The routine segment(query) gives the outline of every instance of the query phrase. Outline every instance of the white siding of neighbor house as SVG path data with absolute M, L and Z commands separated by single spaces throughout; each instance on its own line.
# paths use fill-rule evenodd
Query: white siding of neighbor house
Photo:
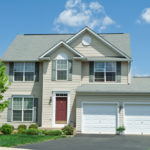
M 40 126 L 41 122 L 41 113 L 42 97 L 42 64 L 40 64 L 40 75 L 39 80 L 40 78 L 39 82 L 12 82 L 11 85 L 4 95 L 4 98 L 7 99 L 12 97 L 12 95 L 30 95 L 35 97 L 36 99 L 37 97 L 39 102 L 38 107 L 38 123 Z M 0 126 L 5 123 L 7 123 L 7 108 L 6 108 L 3 113 L 2 111 L 0 114 Z M 21 123 L 23 122 L 9 122 L 9 124 L 11 124 L 15 126 L 16 128 L 19 124 L 23 124 Z M 9 63 L 5 63 L 6 67 L 6 74 L 9 74 Z M 25 122 L 27 123 L 22 123 L 27 125 L 32 124 Z
M 107 96 L 101 95 L 90 95 L 85 93 L 86 96 L 78 95 L 76 98 L 76 124 L 77 122 L 76 126 L 76 130 L 79 134 L 81 132 L 82 120 L 82 102 L 120 102 L 118 103 L 123 104 L 125 102 L 150 102 L 150 97 L 148 96 L 144 96 L 142 95 L 138 96 L 134 95 L 130 96 L 124 95 L 105 95 Z M 119 112 L 119 126 L 122 126 L 123 124 L 123 110 L 121 107 L 121 110 Z

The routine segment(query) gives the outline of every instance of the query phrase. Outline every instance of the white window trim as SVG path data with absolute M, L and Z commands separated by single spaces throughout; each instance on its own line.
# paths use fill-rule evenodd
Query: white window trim
M 25 64 L 29 62 L 23 62 L 23 76 L 23 80 L 21 81 L 15 81 L 15 72 L 16 72 L 13 68 L 13 82 L 34 82 L 35 80 L 35 64 L 36 63 L 30 62 L 34 64 L 34 71 L 33 69 L 34 76 L 34 80 L 32 81 L 25 81 Z M 22 63 L 22 62 L 15 62 L 14 65 L 15 67 L 15 63 Z
M 59 59 L 57 60 L 56 58 L 56 81 L 67 81 L 68 79 L 68 59 L 66 59 L 67 63 L 67 69 L 57 69 L 57 61 L 60 60 L 66 60 L 64 59 Z M 66 71 L 66 80 L 58 80 L 57 77 L 57 71 L 60 70 L 64 71 L 62 70 Z
M 110 83 L 115 82 L 117 82 L 116 77 L 117 72 L 116 69 L 117 71 L 117 66 L 116 62 L 100 62 L 103 63 L 104 63 L 104 81 L 95 81 L 95 72 L 98 72 L 96 71 L 95 70 L 95 63 L 100 63 L 98 61 L 97 61 L 95 62 L 94 63 L 94 82 L 99 83 L 107 83 L 112 82 Z M 106 68 L 106 63 L 115 63 L 115 76 L 115 81 L 106 81 L 106 71 L 107 73 Z M 114 72 L 114 71 L 108 71 L 110 72 Z
M 12 99 L 12 110 L 11 121 L 14 122 L 18 122 L 16 123 L 21 122 L 26 122 L 24 123 L 29 122 L 34 122 L 34 97 L 32 96 L 22 96 L 16 95 L 18 96 L 13 96 Z M 18 97 L 18 98 L 22 98 L 22 111 L 21 109 L 22 113 L 22 120 L 20 121 L 13 121 L 13 109 L 14 111 L 13 106 L 13 99 Z M 23 109 L 24 103 L 24 98 L 32 98 L 33 100 L 33 108 L 31 109 L 27 109 L 28 110 L 32 110 L 32 121 L 25 121 L 23 120 L 24 110 L 27 110 L 25 109 Z
M 83 108 L 84 104 L 112 104 L 116 105 L 117 109 L 117 112 L 116 117 L 117 115 L 116 122 L 116 128 L 120 127 L 119 126 L 119 121 L 120 123 L 119 118 L 119 107 L 120 103 L 118 102 L 104 102 L 100 101 L 102 102 L 95 101 L 91 102 L 87 101 L 83 101 L 82 103 L 81 101 L 81 121 L 80 119 L 81 125 L 81 131 L 83 134 L 84 132 L 82 132 L 83 131 L 84 131 L 84 127 L 83 129 L 84 126 L 82 121 L 83 119 Z
M 52 101 L 53 107 L 52 105 L 53 109 L 53 111 L 52 114 L 53 112 L 52 119 L 52 127 L 55 128 L 60 128 L 64 127 L 64 126 L 69 124 L 70 110 L 70 92 L 68 91 L 53 91 L 53 99 L 52 97 L 53 101 L 52 99 L 53 103 Z M 56 116 L 56 94 L 67 94 L 67 123 L 65 124 L 56 124 L 56 118 L 55 120 Z

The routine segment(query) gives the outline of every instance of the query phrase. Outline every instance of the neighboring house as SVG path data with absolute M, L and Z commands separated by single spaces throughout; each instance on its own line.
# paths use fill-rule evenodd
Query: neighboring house
M 115 134 L 117 127 L 124 125 L 126 129 L 125 134 L 150 134 L 150 78 L 146 77 L 138 78 L 131 78 L 131 55 L 129 35 L 121 33 L 113 34 L 98 34 L 86 27 L 76 34 L 32 34 L 18 35 L 8 49 L 1 58 L 7 67 L 6 71 L 12 83 L 5 95 L 5 98 L 9 98 L 10 102 L 9 107 L 2 113 L 0 113 L 0 124 L 9 123 L 16 127 L 20 124 L 24 124 L 28 125 L 34 122 L 38 123 L 38 125 L 44 128 L 61 128 L 66 125 L 69 124 L 76 126 L 77 133 L 90 133 L 111 134 Z

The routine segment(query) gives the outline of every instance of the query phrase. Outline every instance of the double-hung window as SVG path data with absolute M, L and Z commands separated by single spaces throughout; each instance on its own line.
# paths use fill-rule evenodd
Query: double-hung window
M 95 62 L 94 64 L 95 80 L 95 81 L 99 82 L 103 82 L 116 81 L 116 63 L 114 62 Z
M 56 72 L 57 80 L 67 80 L 67 76 L 68 68 L 67 70 L 68 66 L 68 61 L 66 60 L 59 60 L 55 61 L 57 62 L 57 68 L 56 66 L 57 70 L 57 74 Z
M 13 121 L 29 122 L 32 122 L 33 120 L 34 104 L 34 99 L 31 97 L 14 97 L 13 99 L 12 106 L 13 104 L 12 109 Z
M 35 63 L 14 63 L 14 81 L 34 81 L 35 67 Z

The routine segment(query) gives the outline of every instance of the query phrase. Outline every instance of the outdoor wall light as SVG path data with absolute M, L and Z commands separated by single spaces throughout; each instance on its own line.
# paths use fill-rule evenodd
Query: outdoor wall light
M 49 104 L 53 103 L 52 102 L 52 97 L 50 95 Z

